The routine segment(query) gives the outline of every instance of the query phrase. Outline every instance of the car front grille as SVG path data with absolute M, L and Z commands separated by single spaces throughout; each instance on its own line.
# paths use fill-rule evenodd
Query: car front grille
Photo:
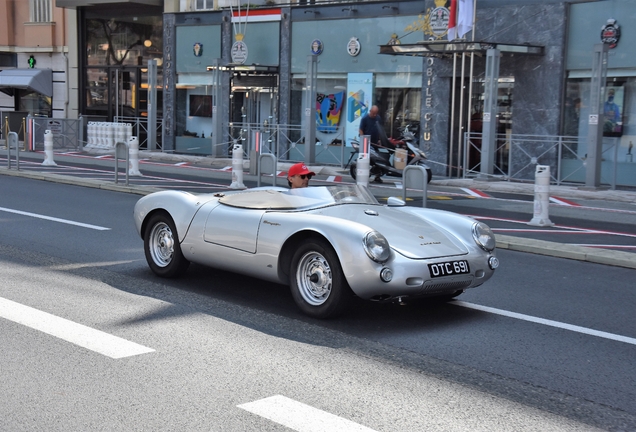
M 440 292 L 451 292 L 464 289 L 470 286 L 473 280 L 464 280 L 462 281 L 457 281 L 437 283 L 432 283 L 424 285 L 422 289 L 422 293 L 425 294 Z

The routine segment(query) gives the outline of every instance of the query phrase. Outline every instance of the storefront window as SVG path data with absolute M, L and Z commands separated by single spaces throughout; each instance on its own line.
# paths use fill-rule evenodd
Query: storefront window
M 52 116 L 52 98 L 36 92 L 32 92 L 24 90 L 20 90 L 19 105 L 18 111 L 25 111 L 30 113 L 35 116 L 50 117 Z
M 636 111 L 636 100 L 633 96 L 636 90 L 636 78 L 609 78 L 604 89 L 602 109 L 600 121 L 603 128 L 603 145 L 604 149 L 603 158 L 607 160 L 614 160 L 614 151 L 608 151 L 609 147 L 619 146 L 616 152 L 619 162 L 628 160 L 627 156 L 630 151 L 630 146 L 636 139 L 636 124 L 630 122 L 631 113 Z M 588 129 L 590 109 L 589 105 L 590 97 L 590 80 L 581 78 L 567 80 L 566 95 L 564 110 L 563 135 L 578 137 L 578 145 L 570 151 L 564 153 L 564 158 L 584 158 L 587 151 L 586 144 Z
M 176 91 L 176 101 L 177 105 L 176 114 L 176 152 L 183 153 L 206 155 L 212 154 L 213 114 L 213 98 L 212 93 L 213 87 L 209 85 L 179 85 Z
M 151 16 L 147 17 L 137 17 L 136 21 L 120 18 L 91 18 L 86 20 L 87 41 L 86 46 L 87 65 L 91 66 L 100 65 L 146 65 L 148 60 L 162 57 L 163 46 L 162 41 L 162 20 L 160 16 Z

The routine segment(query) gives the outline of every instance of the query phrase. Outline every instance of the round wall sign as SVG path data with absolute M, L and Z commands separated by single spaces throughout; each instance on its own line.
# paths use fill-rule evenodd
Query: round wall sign
M 313 39 L 311 46 L 311 50 L 312 54 L 316 55 L 320 55 L 323 51 L 324 47 L 323 42 L 319 39 L 315 39 L 314 41 Z
M 620 28 L 615 19 L 608 19 L 606 25 L 602 26 L 601 37 L 601 41 L 609 46 L 609 48 L 615 48 L 619 41 L 621 35 Z
M 354 57 L 358 55 L 360 55 L 359 54 L 361 50 L 361 45 L 357 37 L 352 37 L 349 41 L 347 45 L 347 50 L 349 55 Z

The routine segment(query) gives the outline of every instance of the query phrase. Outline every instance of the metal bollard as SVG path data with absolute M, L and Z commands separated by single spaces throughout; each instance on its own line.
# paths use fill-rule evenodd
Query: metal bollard
M 360 153 L 357 163 L 356 170 L 356 185 L 368 187 L 369 182 L 370 168 L 370 159 L 368 153 Z
M 244 189 L 246 188 L 243 182 L 243 149 L 242 145 L 238 144 L 234 144 L 233 148 L 232 157 L 232 182 L 229 188 L 236 189 Z
M 42 165 L 47 166 L 57 166 L 54 160 L 53 153 L 53 136 L 51 130 L 45 130 L 44 135 L 44 145 L 45 159 L 42 163 Z
M 403 183 L 402 200 L 406 203 L 407 195 L 407 188 L 415 188 L 422 191 L 422 207 L 426 208 L 427 206 L 428 173 L 425 167 L 417 165 L 407 165 L 403 171 Z
M 536 165 L 535 180 L 534 210 L 533 219 L 527 224 L 533 226 L 555 226 L 549 219 L 549 198 L 550 176 L 550 166 Z
M 142 176 L 142 175 L 139 169 L 139 145 L 137 137 L 130 137 L 128 141 L 129 161 L 129 175 L 138 176 Z

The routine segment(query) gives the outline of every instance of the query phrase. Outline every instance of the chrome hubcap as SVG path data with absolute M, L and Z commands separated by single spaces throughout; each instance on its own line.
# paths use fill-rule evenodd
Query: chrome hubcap
M 296 274 L 296 279 L 300 294 L 306 302 L 314 306 L 318 306 L 327 301 L 331 292 L 333 280 L 332 279 L 332 272 L 328 262 L 323 255 L 316 252 L 308 252 L 300 259 Z
M 150 243 L 149 248 L 154 262 L 160 267 L 166 267 L 172 261 L 174 250 L 174 240 L 172 232 L 169 226 L 165 223 L 161 222 L 153 226 L 150 236 Z

